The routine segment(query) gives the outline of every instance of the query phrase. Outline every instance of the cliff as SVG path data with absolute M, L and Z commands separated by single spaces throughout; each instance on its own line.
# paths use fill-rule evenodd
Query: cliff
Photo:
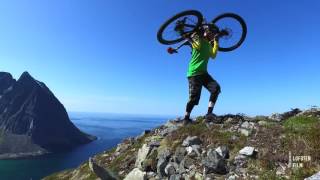
M 27 72 L 24 72 L 17 81 L 8 73 L 4 72 L 0 72 L 0 154 L 0 158 L 14 158 L 24 156 L 30 156 L 53 152 L 64 151 L 72 148 L 78 145 L 88 143 L 96 138 L 80 131 L 70 120 L 64 107 L 44 83 L 36 80 Z

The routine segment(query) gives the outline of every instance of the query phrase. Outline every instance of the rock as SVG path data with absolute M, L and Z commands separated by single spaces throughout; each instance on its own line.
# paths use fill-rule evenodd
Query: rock
M 214 150 L 223 158 L 226 159 L 230 158 L 229 157 L 229 150 L 227 146 L 223 145 L 224 146 L 220 146 Z
M 225 174 L 228 172 L 227 164 L 226 160 L 219 155 L 215 150 L 210 149 L 207 153 L 207 156 L 204 158 L 203 163 L 206 168 L 206 173 L 210 173 Z
M 148 144 L 143 144 L 143 145 L 138 151 L 137 158 L 135 163 L 135 167 L 142 169 L 142 163 L 146 158 L 147 156 L 150 152 L 151 148 L 148 146 L 146 145 Z
M 269 115 L 269 119 L 276 121 L 278 121 L 278 122 L 282 120 L 282 118 L 281 114 L 277 113 L 273 113 L 273 115 L 272 113 L 270 117 Z
M 226 119 L 225 123 L 229 123 L 230 124 L 234 123 L 234 119 L 230 117 Z
M 195 172 L 194 179 L 197 180 L 203 180 L 204 179 L 202 174 L 198 172 Z
M 156 135 L 152 135 L 154 136 L 150 136 L 146 138 L 145 142 L 147 142 L 148 146 L 150 146 L 152 148 L 161 146 L 160 145 L 160 143 L 163 138 L 162 136 Z
M 319 180 L 320 178 L 320 170 L 319 172 L 309 177 L 304 179 L 305 180 Z
M 177 170 L 179 174 L 182 174 L 186 172 L 186 170 L 184 166 L 185 164 L 185 159 L 183 159 L 179 165 L 178 170 Z
M 286 165 L 281 163 L 279 163 L 277 168 L 276 171 L 276 175 L 278 176 L 282 176 L 286 175 L 285 170 L 286 172 Z
M 199 145 L 194 145 L 186 147 L 187 155 L 189 155 L 191 157 L 201 156 L 201 149 Z
M 304 111 L 297 114 L 296 116 L 311 116 L 320 117 L 320 108 L 314 107 L 313 107 L 309 109 Z
M 151 171 L 149 172 L 147 172 L 147 179 L 155 179 L 156 175 L 156 173 Z
M 181 178 L 181 175 L 178 174 L 174 174 L 170 176 L 169 180 L 181 180 L 182 176 Z
M 158 153 L 157 148 L 153 148 L 149 154 L 148 154 L 146 158 L 141 164 L 142 164 L 142 169 L 140 170 L 148 172 L 151 171 L 156 172 L 157 170 L 157 157 Z
M 238 141 L 239 139 L 239 137 L 235 135 L 232 135 L 230 139 L 232 141 Z
M 223 116 L 220 116 L 220 118 L 223 119 L 221 120 L 231 124 L 238 124 L 240 122 L 244 121 L 244 119 L 243 115 L 238 114 L 236 115 L 231 114 L 227 114 Z
M 268 124 L 268 122 L 263 120 L 259 121 L 258 120 L 258 124 L 261 126 L 264 126 Z
M 196 163 L 195 160 L 191 159 L 193 158 L 187 157 L 186 157 L 182 163 L 184 167 L 184 168 L 189 169 L 191 168 L 189 167 L 191 167 Z
M 177 147 L 174 155 L 173 158 L 175 162 L 179 164 L 184 158 L 187 154 L 187 153 L 186 149 L 182 147 L 178 147 L 178 149 Z
M 159 134 L 162 136 L 166 136 L 174 131 L 176 131 L 181 125 L 182 127 L 182 124 L 178 124 L 172 121 L 169 121 L 164 125 L 162 130 L 160 130 Z
M 144 130 L 140 135 L 135 138 L 137 140 L 141 138 L 146 135 L 151 133 L 151 130 Z
M 252 131 L 247 129 L 240 128 L 238 131 L 245 136 L 247 136 L 247 137 L 251 135 Z
M 254 154 L 256 151 L 254 147 L 247 146 L 245 147 L 239 151 L 239 154 L 249 156 L 255 155 Z
M 234 174 L 232 175 L 231 175 L 225 180 L 236 180 L 240 177 L 238 175 Z
M 239 168 L 246 167 L 247 163 L 247 156 L 239 154 L 234 158 L 234 164 L 235 164 L 237 169 L 235 170 L 239 170 Z
M 269 115 L 269 119 L 276 121 L 278 121 L 278 122 L 289 118 L 297 115 L 301 113 L 302 111 L 300 109 L 296 108 L 294 109 L 292 109 L 292 110 L 281 114 L 277 113 L 273 113 L 270 117 Z
M 135 168 L 123 179 L 126 180 L 146 180 L 147 176 L 146 172 L 141 171 L 139 168 Z
M 176 169 L 178 169 L 178 165 L 173 163 L 168 163 L 166 167 L 165 168 L 165 172 L 168 177 L 170 177 L 170 176 L 175 174 L 176 173 Z
M 89 163 L 89 167 L 92 172 L 98 177 L 102 180 L 116 180 L 116 178 L 111 174 L 112 173 L 108 171 L 110 170 L 107 170 L 100 166 L 96 164 L 92 158 L 90 156 L 88 163 Z
M 282 119 L 283 120 L 284 120 L 297 115 L 298 114 L 302 112 L 300 109 L 296 108 L 292 109 L 291 110 L 291 111 L 286 112 L 282 114 L 281 113 Z
M 183 141 L 182 146 L 188 147 L 187 146 L 198 145 L 202 144 L 201 143 L 200 137 L 199 139 L 197 136 L 190 137 L 192 136 L 189 136 Z
M 242 123 L 241 126 L 242 128 L 249 129 L 250 127 L 250 125 L 248 121 L 246 121 Z
M 152 147 L 151 148 L 155 147 L 159 147 L 160 146 L 160 142 L 158 141 L 153 141 L 149 143 L 148 142 L 148 146 Z
M 170 151 L 167 149 L 163 149 L 165 150 L 160 151 L 158 155 L 157 170 L 158 175 L 161 177 L 162 177 L 166 176 L 165 169 L 168 163 L 169 159 L 171 155 Z
M 115 152 L 120 153 L 128 149 L 131 144 L 130 143 L 126 143 L 125 142 L 118 144 Z

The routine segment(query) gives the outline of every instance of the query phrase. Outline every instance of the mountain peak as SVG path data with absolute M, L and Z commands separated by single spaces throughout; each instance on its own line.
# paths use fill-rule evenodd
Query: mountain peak
M 6 78 L 0 80 L 0 132 L 6 132 L 0 135 L 0 158 L 13 156 L 17 157 L 21 157 L 31 153 L 37 155 L 49 152 L 54 152 L 68 150 L 78 145 L 88 143 L 95 139 L 95 138 L 80 131 L 70 120 L 64 107 L 51 91 L 47 88 L 45 84 L 33 78 L 28 72 L 23 72 L 18 81 L 5 81 Z M 15 143 L 17 142 L 24 142 L 22 143 Z
M 30 79 L 34 80 L 34 78 L 26 71 L 22 73 L 19 79 Z
M 0 79 L 2 79 L 4 77 L 11 77 L 12 79 L 12 75 L 10 73 L 6 72 L 0 72 Z

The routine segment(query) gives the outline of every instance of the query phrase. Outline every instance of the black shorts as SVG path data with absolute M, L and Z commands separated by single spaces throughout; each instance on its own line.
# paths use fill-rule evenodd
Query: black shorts
M 203 74 L 194 76 L 188 77 L 189 85 L 189 102 L 192 102 L 192 104 L 197 105 L 198 105 L 200 99 L 202 87 L 203 86 L 211 93 L 210 100 L 211 101 L 215 101 L 221 90 L 220 89 L 220 85 L 207 73 Z

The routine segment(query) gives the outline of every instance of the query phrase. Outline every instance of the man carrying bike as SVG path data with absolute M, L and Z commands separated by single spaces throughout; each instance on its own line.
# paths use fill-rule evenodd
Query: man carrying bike
M 220 85 L 208 74 L 207 68 L 208 62 L 210 58 L 215 59 L 218 49 L 218 44 L 219 34 L 214 34 L 208 29 L 204 29 L 206 30 L 196 32 L 191 35 L 189 39 L 189 43 L 191 44 L 192 50 L 192 55 L 191 59 L 189 63 L 188 71 L 187 75 L 189 84 L 189 100 L 186 106 L 186 111 L 183 123 L 187 124 L 191 122 L 190 115 L 195 105 L 198 105 L 200 99 L 202 86 L 203 86 L 210 92 L 210 96 L 207 114 L 206 115 L 206 120 L 212 120 L 216 117 L 213 113 L 213 109 L 216 102 L 219 94 L 221 90 L 220 89 Z
M 189 44 L 192 48 L 192 56 L 190 61 L 187 75 L 189 83 L 189 100 L 186 106 L 186 111 L 183 123 L 187 124 L 191 122 L 190 116 L 191 112 L 195 105 L 198 105 L 201 94 L 202 85 L 210 92 L 210 96 L 207 114 L 206 115 L 206 120 L 213 121 L 217 119 L 212 112 L 220 91 L 220 86 L 208 73 L 207 68 L 208 62 L 210 58 L 214 59 L 216 57 L 217 51 L 227 52 L 232 51 L 239 47 L 244 42 L 247 32 L 247 27 L 243 19 L 239 15 L 232 13 L 225 13 L 218 16 L 208 23 L 204 19 L 203 15 L 198 10 L 186 10 L 175 15 L 170 18 L 161 25 L 157 33 L 157 38 L 160 43 L 167 45 L 175 44 L 183 41 L 187 39 L 184 43 L 175 48 L 168 47 L 168 51 L 170 54 L 177 53 L 177 50 L 183 46 Z M 220 37 L 224 37 L 221 40 Z M 219 38 L 220 41 L 218 45 Z

